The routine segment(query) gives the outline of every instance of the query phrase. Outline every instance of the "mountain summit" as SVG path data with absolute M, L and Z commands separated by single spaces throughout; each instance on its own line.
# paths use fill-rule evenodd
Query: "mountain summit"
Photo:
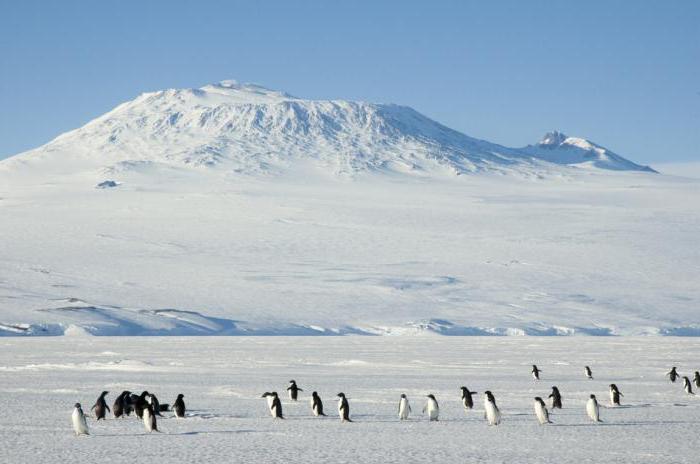
M 142 94 L 80 128 L 62 135 L 45 145 L 6 162 L 31 164 L 49 157 L 119 172 L 143 165 L 174 165 L 212 168 L 252 175 L 283 173 L 297 164 L 309 163 L 316 168 L 337 175 L 374 171 L 414 175 L 459 174 L 482 172 L 529 174 L 542 172 L 560 165 L 587 165 L 604 169 L 650 171 L 583 139 L 568 138 L 557 132 L 549 133 L 539 145 L 516 149 L 473 138 L 445 126 L 405 106 L 336 100 L 306 100 L 256 85 L 228 80 L 195 89 L 172 89 Z

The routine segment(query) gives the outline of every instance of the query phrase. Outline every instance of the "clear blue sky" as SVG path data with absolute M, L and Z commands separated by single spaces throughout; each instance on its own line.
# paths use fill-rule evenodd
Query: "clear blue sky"
M 196 87 L 229 78 L 260 84 L 306 98 L 340 98 L 404 104 L 469 135 L 516 147 L 537 141 L 546 130 L 555 129 L 591 139 L 641 163 L 700 160 L 700 1 L 408 1 L 80 1 L 0 0 L 0 158 L 40 145 L 65 131 L 77 127 L 142 92 L 174 87 Z

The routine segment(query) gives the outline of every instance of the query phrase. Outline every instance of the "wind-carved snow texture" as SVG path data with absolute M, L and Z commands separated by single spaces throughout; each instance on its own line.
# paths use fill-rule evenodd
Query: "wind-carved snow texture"
M 700 181 L 656 174 L 593 143 L 554 132 L 535 145 L 517 150 L 465 136 L 403 106 L 341 101 L 308 101 L 259 87 L 228 81 L 200 88 L 147 93 L 42 147 L 0 162 L 0 335 L 391 335 L 412 334 L 469 335 L 700 335 L 699 301 L 700 248 L 696 246 L 700 228 Z

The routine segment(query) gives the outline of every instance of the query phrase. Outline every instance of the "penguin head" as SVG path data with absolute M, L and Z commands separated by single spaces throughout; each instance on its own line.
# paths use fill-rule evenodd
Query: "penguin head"
M 590 400 L 591 399 L 595 400 L 596 398 L 595 394 L 591 394 L 590 396 Z
M 183 394 L 178 394 L 177 399 L 181 399 L 185 397 L 184 396 Z
M 144 390 L 141 394 L 140 396 L 141 398 L 145 398 L 145 397 L 150 395 L 149 392 Z
M 100 396 L 102 397 L 106 396 L 109 392 L 107 391 L 103 391 Z
M 494 396 L 493 396 L 492 392 L 487 390 L 484 393 L 489 401 L 493 401 L 494 400 Z
M 313 391 L 312 393 L 312 397 L 314 398 L 318 397 L 318 395 L 316 391 Z
M 558 387 L 556 386 L 552 386 L 552 391 L 554 392 L 558 392 Z
M 542 398 L 540 397 L 535 397 L 534 400 L 538 403 L 542 404 L 544 403 Z
M 290 380 L 289 383 L 292 384 L 296 384 L 295 380 Z
M 79 403 L 75 403 L 74 407 L 77 409 L 81 409 L 81 404 Z
M 265 398 L 269 396 L 272 396 L 272 393 L 268 392 L 264 392 L 261 396 L 261 398 Z
M 406 395 L 405 394 L 401 394 L 401 396 L 399 396 L 403 399 L 406 399 Z
M 435 400 L 435 396 L 432 394 L 428 394 L 430 395 L 425 396 L 430 399 Z
M 463 386 L 459 388 L 461 389 L 460 390 L 463 392 L 468 391 L 467 387 Z
M 336 395 L 336 396 L 340 398 L 345 398 L 345 394 L 342 392 L 341 392 Z
M 617 391 L 618 389 L 616 385 L 614 384 L 610 384 L 609 387 L 611 391 Z
M 275 398 L 279 397 L 278 396 L 278 393 L 275 391 L 274 391 L 270 394 Z

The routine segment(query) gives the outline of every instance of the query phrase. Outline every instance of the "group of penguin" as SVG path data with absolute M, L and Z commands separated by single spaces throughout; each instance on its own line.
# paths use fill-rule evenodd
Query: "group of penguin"
M 105 419 L 108 410 L 117 418 L 133 413 L 143 421 L 147 432 L 158 431 L 156 418 L 163 411 L 169 411 L 168 405 L 160 404 L 154 394 L 144 391 L 139 395 L 124 390 L 116 399 L 111 412 L 105 400 L 108 391 L 103 391 L 91 409 L 95 412 L 96 420 Z M 484 417 L 489 425 L 497 425 L 501 423 L 501 413 L 492 392 L 487 390 L 484 394 Z M 88 435 L 89 431 L 85 415 L 80 404 L 76 402 L 72 417 L 73 427 L 76 435 Z M 266 399 L 269 411 L 273 418 L 284 419 L 281 401 L 277 392 L 264 392 L 261 397 Z M 544 400 L 539 396 L 534 398 L 534 409 L 537 420 L 542 425 L 551 423 L 548 410 Z M 439 406 L 434 394 L 429 394 L 423 410 L 430 421 L 437 421 L 439 417 Z M 336 395 L 338 399 L 338 411 L 341 422 L 351 422 L 349 401 L 345 394 L 341 392 Z M 586 404 L 586 413 L 593 422 L 601 422 L 599 404 L 595 395 L 591 394 Z M 400 420 L 407 420 L 412 410 L 406 394 L 401 394 L 398 406 L 398 416 Z M 311 407 L 314 416 L 326 416 L 320 396 L 315 390 L 311 396 Z M 473 396 L 478 393 L 461 386 L 461 400 L 466 411 L 474 408 Z M 684 390 L 688 395 L 694 395 L 692 384 L 700 389 L 700 372 L 696 371 L 692 383 L 688 376 L 683 376 Z M 620 406 L 622 394 L 616 384 L 609 384 L 610 406 Z M 562 409 L 562 397 L 557 386 L 553 386 L 551 394 L 547 397 L 551 400 L 551 409 Z M 172 407 L 176 417 L 183 418 L 186 411 L 183 394 L 179 394 Z M 287 390 L 290 400 L 296 402 L 301 391 L 295 380 L 290 380 Z M 666 375 L 673 384 L 681 377 L 674 366 Z M 533 364 L 531 372 L 534 380 L 540 380 L 541 369 Z M 584 366 L 584 373 L 588 379 L 594 379 L 590 366 Z
M 129 416 L 133 412 L 137 418 L 143 421 L 145 429 L 149 432 L 158 431 L 156 416 L 162 417 L 161 412 L 170 411 L 169 405 L 159 403 L 156 395 L 144 390 L 139 396 L 129 391 L 124 391 L 115 399 L 111 411 L 104 397 L 110 392 L 104 390 L 100 395 L 91 409 L 94 413 L 97 421 L 106 419 L 107 412 L 111 412 L 115 418 Z M 85 414 L 80 403 L 75 403 L 72 415 L 73 428 L 76 435 L 90 435 Z M 179 394 L 172 406 L 172 410 L 177 418 L 184 418 L 186 410 L 183 394 Z

